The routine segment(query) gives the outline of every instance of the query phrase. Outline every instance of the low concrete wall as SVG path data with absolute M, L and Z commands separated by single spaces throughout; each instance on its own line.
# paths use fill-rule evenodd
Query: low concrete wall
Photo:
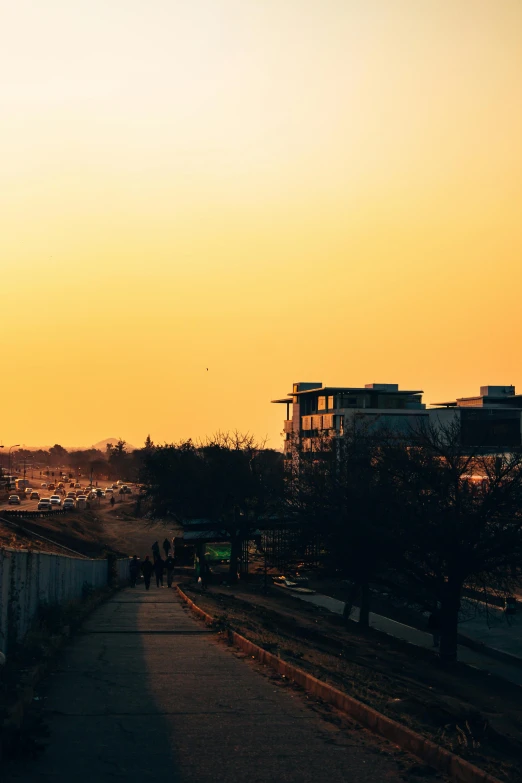
M 109 567 L 107 559 L 98 560 L 22 550 L 0 549 L 0 651 L 6 652 L 10 642 L 22 640 L 30 627 L 41 603 L 61 604 L 83 597 L 84 584 L 97 589 L 108 584 L 109 574 Z M 125 581 L 128 577 L 129 559 L 117 559 L 114 564 L 118 581 Z

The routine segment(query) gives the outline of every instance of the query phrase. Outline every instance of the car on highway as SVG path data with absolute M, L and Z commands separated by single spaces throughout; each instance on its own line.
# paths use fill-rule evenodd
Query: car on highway
M 81 484 L 77 482 L 73 484 L 75 489 L 80 488 L 81 488 Z
M 46 510 L 50 510 L 52 507 L 50 498 L 41 498 L 38 504 L 38 510 L 44 511 Z
M 20 505 L 21 501 L 20 502 L 20 497 L 17 495 L 10 495 L 8 499 L 8 504 L 11 505 Z
M 75 499 L 76 495 L 76 493 L 72 491 L 69 491 L 67 494 L 66 498 L 70 498 Z
M 53 483 L 49 483 L 47 488 L 50 490 L 54 490 L 55 488 L 55 484 Z
M 42 484 L 41 482 L 41 488 L 47 488 L 47 483 L 43 482 Z
M 105 494 L 108 495 L 113 495 L 113 489 L 109 487 L 107 489 L 106 487 Z
M 50 502 L 52 506 L 61 506 L 62 502 L 62 501 L 59 495 L 52 495 L 50 499 Z
M 29 487 L 27 487 L 24 492 L 25 496 L 30 496 L 33 490 Z
M 75 499 L 73 498 L 66 498 L 63 502 L 63 508 L 64 510 L 68 510 L 75 509 L 76 505 Z
M 112 485 L 112 489 L 115 490 L 119 488 L 119 483 L 113 483 Z
M 40 499 L 40 495 L 38 491 L 35 491 L 33 490 L 30 495 L 30 499 L 33 500 L 38 500 Z

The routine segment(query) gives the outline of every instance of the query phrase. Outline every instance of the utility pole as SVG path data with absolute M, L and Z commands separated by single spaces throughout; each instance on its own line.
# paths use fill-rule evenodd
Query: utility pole
M 12 448 L 16 448 L 20 446 L 20 444 L 15 444 L 11 446 L 10 446 L 8 450 L 9 470 L 9 475 L 11 475 L 11 450 Z

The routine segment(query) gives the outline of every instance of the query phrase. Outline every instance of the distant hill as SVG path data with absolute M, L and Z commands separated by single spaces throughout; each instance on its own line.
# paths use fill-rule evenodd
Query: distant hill
M 120 438 L 108 438 L 93 444 L 91 448 L 98 449 L 103 452 L 105 452 L 108 444 L 115 446 L 118 442 Z M 138 448 L 127 442 L 126 443 L 126 451 L 130 452 L 136 450 Z

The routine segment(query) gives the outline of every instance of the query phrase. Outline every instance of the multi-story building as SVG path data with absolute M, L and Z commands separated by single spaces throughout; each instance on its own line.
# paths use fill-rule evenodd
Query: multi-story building
M 522 446 L 522 394 L 515 394 L 515 386 L 481 386 L 479 395 L 474 397 L 458 398 L 454 401 L 434 403 L 435 407 L 428 410 L 430 421 L 434 426 L 447 427 L 455 423 L 459 424 L 461 443 L 465 448 L 487 452 L 504 452 Z
M 273 403 L 286 405 L 286 419 L 284 423 L 284 450 L 286 458 L 295 458 L 297 451 L 314 451 L 314 442 L 327 436 L 342 437 L 350 428 L 361 427 L 370 432 L 380 428 L 406 435 L 421 420 L 428 416 L 422 400 L 422 390 L 399 390 L 398 384 L 368 384 L 363 387 L 330 387 L 311 382 L 293 383 L 292 393 L 281 399 L 273 400 Z

